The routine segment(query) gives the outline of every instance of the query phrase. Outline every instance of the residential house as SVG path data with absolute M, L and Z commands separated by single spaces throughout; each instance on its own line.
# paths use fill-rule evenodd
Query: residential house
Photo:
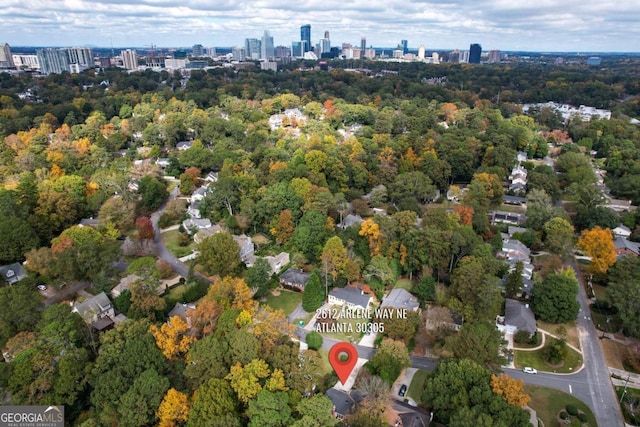
M 632 205 L 630 200 L 610 199 L 606 199 L 605 207 L 611 210 L 618 212 L 622 212 L 633 211 L 637 209 L 637 207 Z
M 139 275 L 131 274 L 121 279 L 119 283 L 111 291 L 111 298 L 117 298 L 120 294 L 126 290 L 130 290 L 132 284 L 141 279 Z
M 527 199 L 523 197 L 507 195 L 503 195 L 503 203 L 512 205 L 521 206 L 526 208 L 526 205 Z
M 201 210 L 200 212 L 201 203 L 197 201 L 193 201 L 188 207 L 187 210 L 187 214 L 192 218 L 196 219 L 200 219 L 201 217 Z
M 517 240 L 511 239 L 503 242 L 502 249 L 500 253 L 504 258 L 511 259 L 516 257 L 520 259 L 529 259 L 531 251 L 528 247 L 521 242 Z
M 617 256 L 620 257 L 620 256 L 629 255 L 636 256 L 640 255 L 640 244 L 629 240 L 622 237 L 616 237 L 614 240 L 614 244 Z
M 521 182 L 520 178 L 516 181 L 511 183 L 508 189 L 513 192 L 521 194 L 522 193 L 526 193 L 526 189 L 527 189 L 526 183 Z
M 199 230 L 211 227 L 212 225 L 210 219 L 197 219 L 192 218 L 185 220 L 182 224 L 184 228 L 189 234 L 193 234 Z
M 460 201 L 460 195 L 453 191 L 449 189 L 446 194 L 446 196 L 447 200 L 452 202 L 457 203 Z
M 23 267 L 20 263 L 15 263 L 7 265 L 0 266 L 0 276 L 8 285 L 12 285 L 18 282 L 26 277 L 26 273 Z
M 290 262 L 290 257 L 289 253 L 282 252 L 274 256 L 266 256 L 264 257 L 270 265 L 271 270 L 270 275 L 277 274 L 281 271 L 283 267 L 287 266 Z
M 353 287 L 346 287 L 344 288 L 334 288 L 329 294 L 328 302 L 334 305 L 347 306 L 347 308 L 354 310 L 367 310 L 372 301 L 372 297 L 361 290 Z
M 85 218 L 81 219 L 78 225 L 82 227 L 87 227 L 98 228 L 99 222 L 97 218 L 96 218 L 90 217 L 92 218 Z
M 527 331 L 531 337 L 536 333 L 537 329 L 535 317 L 528 304 L 524 304 L 516 300 L 510 299 L 506 299 L 505 304 L 505 316 L 498 316 L 497 323 L 497 328 L 503 332 L 515 334 L 519 331 Z
M 493 226 L 497 223 L 502 223 L 514 225 L 519 226 L 523 225 L 526 221 L 526 215 L 518 213 L 509 212 L 503 211 L 489 211 L 488 215 L 491 223 Z
M 311 274 L 303 272 L 303 270 L 291 267 L 284 272 L 279 278 L 279 282 L 284 288 L 296 291 L 302 292 L 304 288 L 309 280 Z
M 420 306 L 419 301 L 418 303 L 417 298 L 404 289 L 398 288 L 394 288 L 382 301 L 380 308 L 406 309 L 408 311 L 418 311 Z
M 164 169 L 169 166 L 170 163 L 169 158 L 157 158 L 155 164 L 159 166 L 163 169 Z
M 217 182 L 218 180 L 218 173 L 216 172 L 209 172 L 205 178 L 204 179 L 205 181 L 210 183 L 213 182 Z
M 509 180 L 513 182 L 516 179 L 522 179 L 525 184 L 526 184 L 526 180 L 527 178 L 528 172 L 526 168 L 520 165 L 516 165 L 512 170 L 510 175 L 509 176 Z
M 193 203 L 194 202 L 199 202 L 203 200 L 207 194 L 208 188 L 207 186 L 201 186 L 194 191 L 189 200 Z
M 510 238 L 513 237 L 514 234 L 519 233 L 526 233 L 527 231 L 527 229 L 523 227 L 513 226 L 508 226 L 508 234 Z
M 342 222 L 337 224 L 336 227 L 337 227 L 344 230 L 345 229 L 354 226 L 360 226 L 360 225 L 363 221 L 362 217 L 359 215 L 348 214 L 343 220 Z
M 193 146 L 193 142 L 191 141 L 181 141 L 176 144 L 176 149 L 180 151 L 184 151 L 192 147 Z
M 379 208 L 372 208 L 372 211 L 374 215 L 381 215 L 385 216 L 387 215 L 387 211 L 385 209 Z
M 345 417 L 352 412 L 354 407 L 363 400 L 363 396 L 358 391 L 352 391 L 348 393 L 334 388 L 330 388 L 325 392 L 325 396 L 329 398 L 333 404 L 332 415 L 339 420 L 344 420 Z
M 186 322 L 188 327 L 191 328 L 191 312 L 196 309 L 196 305 L 192 303 L 180 303 L 178 302 L 168 314 L 168 319 L 175 316 L 179 317 Z
M 237 243 L 240 248 L 240 256 L 242 261 L 245 262 L 254 254 L 255 247 L 253 242 L 252 242 L 251 238 L 243 234 L 239 236 L 233 235 L 233 240 Z
M 619 224 L 617 227 L 612 230 L 615 237 L 629 238 L 631 235 L 631 230 L 623 224 Z
M 128 183 L 127 188 L 130 192 L 137 192 L 139 189 L 139 185 L 137 180 L 133 180 Z
M 208 237 L 214 234 L 220 233 L 226 231 L 226 229 L 218 224 L 215 224 L 210 227 L 199 229 L 194 236 L 194 241 L 197 245 Z
M 113 325 L 113 320 L 115 317 L 115 310 L 113 305 L 107 295 L 103 292 L 80 303 L 75 303 L 72 311 L 79 314 L 87 324 L 92 325 L 95 329 L 104 330 Z
M 517 160 L 519 163 L 527 161 L 527 153 L 523 151 L 519 151 L 518 153 L 517 151 Z

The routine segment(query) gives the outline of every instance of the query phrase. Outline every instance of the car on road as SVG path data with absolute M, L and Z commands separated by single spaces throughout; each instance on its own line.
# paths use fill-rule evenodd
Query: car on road
M 404 384 L 400 387 L 398 394 L 399 396 L 404 397 L 406 394 L 407 390 L 407 386 L 408 385 Z
M 533 374 L 537 374 L 537 370 L 533 368 L 529 367 L 524 367 L 523 370 L 524 373 Z

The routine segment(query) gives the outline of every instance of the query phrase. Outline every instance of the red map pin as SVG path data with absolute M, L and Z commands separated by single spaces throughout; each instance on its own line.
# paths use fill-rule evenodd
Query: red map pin
M 356 347 L 347 342 L 338 342 L 329 350 L 329 360 L 337 375 L 344 386 L 352 372 L 358 360 L 358 353 Z

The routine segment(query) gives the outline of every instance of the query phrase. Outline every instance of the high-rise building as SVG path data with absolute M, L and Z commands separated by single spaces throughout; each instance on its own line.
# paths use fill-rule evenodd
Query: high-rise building
M 472 44 L 470 45 L 469 54 L 469 61 L 467 62 L 474 64 L 479 64 L 480 62 L 482 52 L 482 48 L 480 44 Z
M 40 68 L 37 56 L 33 55 L 13 54 L 12 59 L 15 66 L 19 69 L 27 68 L 34 70 L 39 70 Z
M 94 59 L 92 50 L 89 48 L 74 47 L 66 49 L 68 55 L 70 68 L 71 72 L 81 72 L 89 68 L 94 67 Z
M 266 60 L 272 60 L 275 56 L 274 46 L 274 42 L 273 38 L 268 31 L 264 31 L 261 41 L 261 59 Z
M 14 64 L 10 46 L 7 42 L 2 46 L 0 46 L 0 69 L 5 68 L 14 68 L 15 64 Z
M 303 53 L 307 52 L 312 50 L 311 39 L 311 28 L 310 24 L 306 24 L 300 27 L 300 39 L 302 43 L 303 47 Z
M 463 51 L 460 51 L 459 54 L 459 63 L 469 63 L 470 54 L 471 53 L 467 50 Z
M 303 57 L 304 53 L 304 48 L 305 42 L 301 41 L 294 41 L 292 42 L 291 55 L 294 57 L 298 58 Z
M 232 48 L 232 52 L 233 60 L 238 61 L 244 61 L 246 57 L 245 49 L 240 46 L 236 46 Z
M 275 47 L 275 57 L 278 58 L 287 58 L 291 57 L 291 48 L 287 46 L 283 46 L 281 45 Z
M 360 59 L 364 59 L 365 55 L 366 45 L 366 37 L 363 36 L 361 39 L 360 50 Z
M 122 50 L 120 54 L 122 58 L 124 68 L 128 70 L 132 70 L 137 69 L 138 65 L 138 56 L 136 51 L 131 49 Z
M 403 52 L 403 54 L 407 54 L 408 52 L 408 40 L 401 40 L 401 45 Z
M 320 54 L 326 53 L 330 52 L 331 48 L 330 41 L 328 38 L 323 38 L 319 40 L 320 50 Z
M 70 72 L 69 59 L 66 49 L 46 48 L 42 49 L 37 49 L 36 53 L 40 67 L 42 73 L 47 74 L 55 73 Z
M 424 44 L 422 44 L 419 46 L 418 53 L 418 57 L 420 60 L 424 60 L 425 58 L 425 48 Z
M 261 41 L 255 38 L 246 38 L 245 41 L 245 53 L 246 59 L 255 60 L 259 60 L 261 53 Z
M 204 49 L 203 45 L 199 44 L 196 44 L 192 46 L 192 56 L 196 57 L 200 57 L 204 56 Z
M 492 51 L 489 51 L 487 63 L 500 63 L 501 61 L 501 54 L 499 50 L 491 50 Z
M 326 39 L 330 39 L 329 31 L 328 30 L 324 32 L 324 38 Z

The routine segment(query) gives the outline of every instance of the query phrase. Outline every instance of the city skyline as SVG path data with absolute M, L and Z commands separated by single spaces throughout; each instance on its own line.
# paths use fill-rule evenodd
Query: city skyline
M 629 0 L 620 4 L 611 4 L 593 0 L 569 0 L 561 3 L 556 0 L 540 0 L 534 4 L 521 0 L 453 0 L 444 4 L 435 2 L 362 0 L 351 2 L 304 0 L 292 3 L 278 1 L 268 2 L 252 0 L 241 4 L 225 0 L 214 5 L 202 0 L 75 0 L 56 2 L 40 0 L 5 0 L 0 19 L 7 24 L 0 31 L 0 40 L 14 46 L 70 46 L 87 45 L 120 47 L 154 45 L 172 47 L 184 47 L 199 43 L 205 46 L 241 46 L 246 38 L 260 38 L 264 31 L 269 31 L 276 45 L 287 45 L 300 40 L 300 26 L 311 24 L 311 43 L 318 43 L 325 31 L 330 31 L 333 46 L 346 42 L 358 45 L 361 37 L 366 37 L 368 46 L 395 47 L 403 40 L 408 40 L 408 47 L 415 50 L 423 43 L 427 48 L 448 49 L 466 49 L 472 43 L 480 43 L 485 50 L 633 52 L 638 52 L 637 41 L 640 37 L 640 0 Z

